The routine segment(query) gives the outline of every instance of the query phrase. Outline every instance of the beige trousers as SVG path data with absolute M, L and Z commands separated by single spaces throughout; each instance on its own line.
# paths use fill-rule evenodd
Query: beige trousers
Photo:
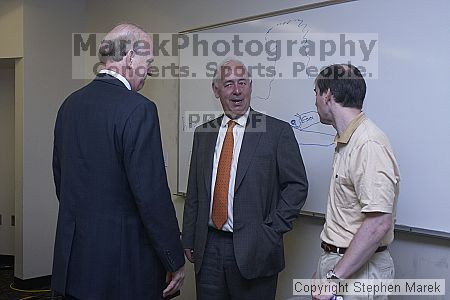
M 374 254 L 366 264 L 365 264 L 348 279 L 352 280 L 363 279 L 394 279 L 394 266 L 392 258 L 388 250 L 385 250 Z M 332 253 L 323 251 L 319 259 L 316 275 L 316 279 L 322 279 L 326 277 L 326 273 L 330 270 L 333 270 L 338 261 L 342 258 L 343 254 Z M 377 300 L 388 299 L 388 296 L 378 295 L 374 296 L 368 292 L 366 296 L 358 295 L 359 296 L 351 295 L 343 295 L 345 300 L 366 300 L 371 299 Z

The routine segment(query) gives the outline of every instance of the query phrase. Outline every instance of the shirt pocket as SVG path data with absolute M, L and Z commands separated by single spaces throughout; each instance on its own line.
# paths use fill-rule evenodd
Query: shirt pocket
M 353 208 L 358 202 L 354 186 L 351 180 L 343 175 L 336 174 L 335 183 L 335 202 L 338 207 L 347 208 Z

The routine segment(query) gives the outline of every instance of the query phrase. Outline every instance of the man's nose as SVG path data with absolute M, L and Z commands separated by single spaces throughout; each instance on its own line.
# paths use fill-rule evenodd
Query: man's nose
M 233 90 L 233 94 L 237 95 L 241 94 L 241 87 L 239 85 L 235 85 Z

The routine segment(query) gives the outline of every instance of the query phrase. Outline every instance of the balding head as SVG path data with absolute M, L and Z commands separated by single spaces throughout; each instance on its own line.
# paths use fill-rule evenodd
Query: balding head
M 138 91 L 143 87 L 146 77 L 149 72 L 150 66 L 153 61 L 153 55 L 152 42 L 150 37 L 143 28 L 137 25 L 129 23 L 123 23 L 114 27 L 104 38 L 100 46 L 98 54 L 100 61 L 104 64 L 106 69 L 112 70 L 120 74 L 126 78 L 134 91 Z
M 104 64 L 113 59 L 116 62 L 120 61 L 126 54 L 140 43 L 144 43 L 144 41 L 149 39 L 148 35 L 143 28 L 137 25 L 129 23 L 122 23 L 115 26 L 104 38 L 101 43 L 98 54 L 100 62 Z

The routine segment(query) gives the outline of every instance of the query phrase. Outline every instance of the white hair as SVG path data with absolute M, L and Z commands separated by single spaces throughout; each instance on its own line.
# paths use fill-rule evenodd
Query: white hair
M 216 87 L 221 79 L 222 74 L 223 73 L 218 71 L 223 69 L 223 68 L 231 63 L 234 63 L 238 65 L 242 66 L 245 71 L 245 75 L 246 73 L 248 77 L 250 80 L 251 75 L 248 71 L 248 70 L 245 64 L 241 61 L 235 58 L 226 58 L 226 59 L 219 63 L 214 73 L 213 80 L 214 87 L 215 85 Z

